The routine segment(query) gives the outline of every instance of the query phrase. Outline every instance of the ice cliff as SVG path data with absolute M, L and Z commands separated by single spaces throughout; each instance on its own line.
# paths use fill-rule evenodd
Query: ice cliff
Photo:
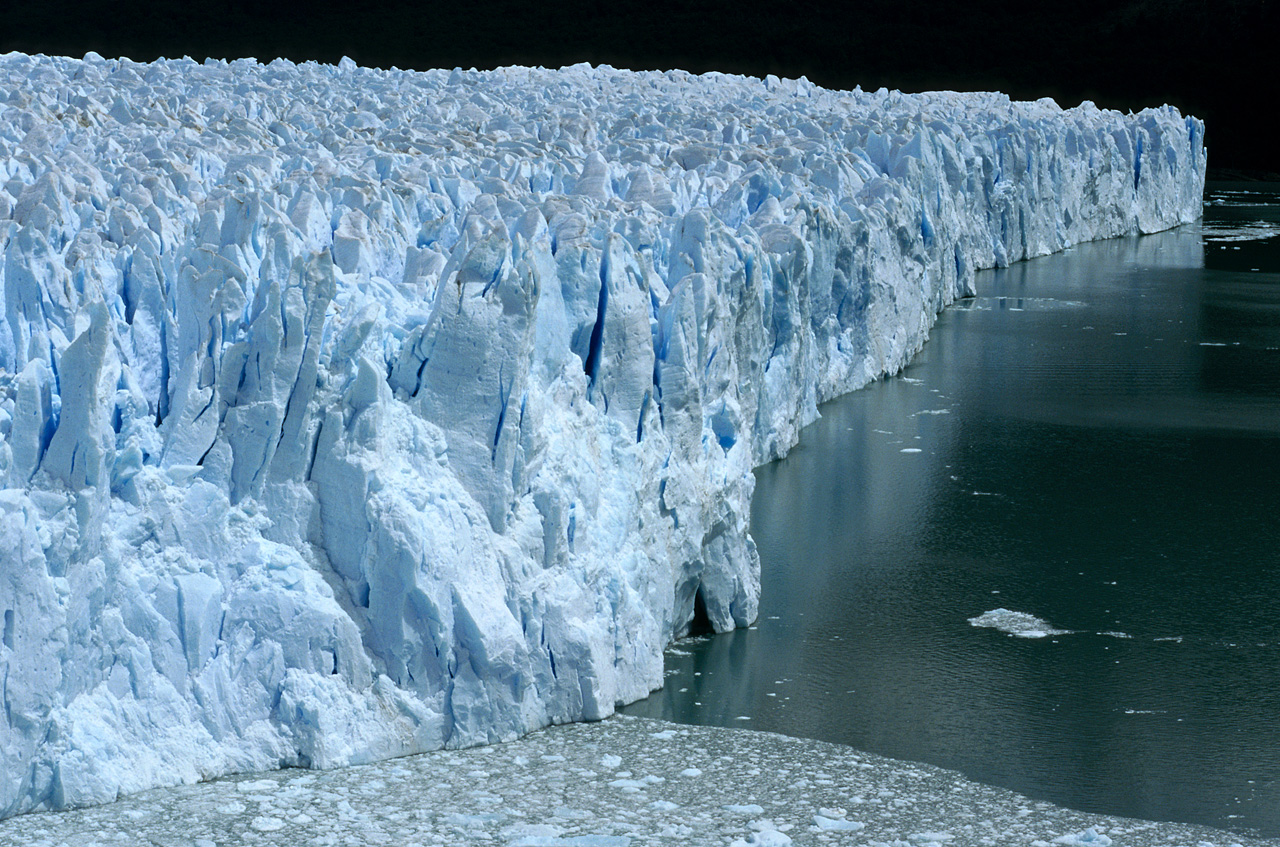
M 98 802 L 146 787 L 282 765 L 325 767 L 511 738 L 545 724 L 601 717 L 662 684 L 662 647 L 688 628 L 697 606 L 718 630 L 748 624 L 757 612 L 758 562 L 747 528 L 754 466 L 785 453 L 821 402 L 903 366 L 944 304 L 973 290 L 974 270 L 1048 253 L 1084 240 L 1163 229 L 1199 217 L 1205 160 L 1202 124 L 1167 107 L 1131 115 L 981 94 L 826 91 L 804 81 L 575 68 L 419 73 L 288 63 L 85 60 L 0 56 L 0 554 L 1 814 Z

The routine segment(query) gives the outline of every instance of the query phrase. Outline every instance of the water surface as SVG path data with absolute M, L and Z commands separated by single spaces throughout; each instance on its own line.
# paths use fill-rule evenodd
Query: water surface
M 762 558 L 761 617 L 755 628 L 679 644 L 668 654 L 665 690 L 623 711 L 692 723 L 747 727 L 844 743 L 876 753 L 958 769 L 973 778 L 1087 811 L 1208 824 L 1280 837 L 1280 442 L 1280 237 L 1280 192 L 1211 191 L 1204 222 L 1162 234 L 1097 243 L 978 276 L 979 295 L 944 312 L 923 351 L 903 373 L 829 404 L 787 459 L 759 469 L 751 528 Z M 1027 639 L 968 620 L 1001 608 L 1034 615 L 1063 634 Z

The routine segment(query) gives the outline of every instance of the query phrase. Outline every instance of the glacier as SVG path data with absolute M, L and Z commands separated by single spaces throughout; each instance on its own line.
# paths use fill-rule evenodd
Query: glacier
M 747 529 L 754 467 L 785 454 L 822 402 L 901 368 L 922 344 L 939 309 L 974 290 L 974 272 L 1110 236 L 1157 231 L 1199 218 L 1205 170 L 1204 124 L 1167 106 L 1131 114 L 981 93 L 834 92 L 802 80 L 626 71 L 605 67 L 414 72 L 292 62 L 78 59 L 0 55 L 0 550 L 1 815 L 98 803 L 150 787 L 283 766 L 325 768 L 511 739 L 545 725 L 602 718 L 663 684 L 662 649 L 700 617 L 718 631 L 751 623 L 757 611 L 759 561 Z

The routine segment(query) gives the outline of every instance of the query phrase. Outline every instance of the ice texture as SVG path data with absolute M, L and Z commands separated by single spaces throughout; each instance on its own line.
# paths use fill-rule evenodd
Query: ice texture
M 971 626 L 997 629 L 1012 636 L 1024 638 L 1041 638 L 1059 635 L 1071 634 L 1070 630 L 1057 629 L 1044 620 L 1028 613 L 1008 610 L 1003 608 L 998 608 L 968 619 Z M 1101 633 L 1108 635 L 1129 636 L 1115 633 Z
M 768 733 L 695 726 L 684 727 L 616 715 L 606 721 L 549 728 L 506 744 L 437 752 L 324 772 L 274 771 L 142 792 L 113 804 L 58 813 L 37 813 L 0 821 L 0 843 L 33 847 L 118 847 L 123 844 L 207 847 L 260 844 L 275 847 L 366 847 L 442 845 L 648 847 L 782 844 L 875 847 L 1055 847 L 1062 844 L 1083 847 L 1276 847 L 1277 840 L 1187 824 L 1145 821 L 1071 810 L 969 780 L 957 772 L 857 752 L 847 747 Z M 630 791 L 612 786 L 613 775 L 598 766 L 603 753 L 619 760 L 645 787 Z M 692 764 L 701 772 L 696 779 L 681 774 Z
M 1159 230 L 1199 217 L 1204 173 L 1203 124 L 1166 106 L 1134 115 L 984 94 L 825 91 L 805 81 L 622 71 L 604 67 L 413 72 L 277 62 L 79 60 L 8 54 L 0 58 L 0 545 L 1 815 L 95 803 L 149 787 L 287 765 L 325 768 L 514 738 L 543 725 L 598 718 L 662 685 L 662 647 L 688 628 L 697 606 L 717 631 L 751 623 L 758 607 L 758 557 L 747 531 L 753 467 L 785 453 L 821 402 L 904 366 L 944 304 L 974 291 L 974 270 L 1049 253 L 1088 239 Z

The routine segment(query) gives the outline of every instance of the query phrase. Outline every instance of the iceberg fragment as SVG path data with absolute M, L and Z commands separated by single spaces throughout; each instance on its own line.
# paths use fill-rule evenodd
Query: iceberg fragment
M 717 631 L 752 622 L 759 592 L 757 551 L 747 531 L 754 466 L 786 453 L 821 402 L 902 367 L 922 343 L 939 308 L 974 289 L 974 271 L 1058 250 L 1084 240 L 1161 229 L 1198 218 L 1205 166 L 1202 124 L 1167 107 L 1132 115 L 982 94 L 827 91 L 802 81 L 590 68 L 409 72 L 290 63 L 80 60 L 10 54 L 0 57 L 0 605 L 3 617 L 0 815 L 99 802 L 148 787 L 279 765 L 326 767 L 511 738 L 550 723 L 599 718 L 662 685 L 662 648 L 701 612 Z
M 970 624 L 975 627 L 994 628 L 1015 637 L 1026 638 L 1043 638 L 1057 635 L 1072 634 L 1070 630 L 1055 629 L 1046 621 L 1028 613 L 1013 611 L 1003 608 L 999 608 L 967 620 Z

